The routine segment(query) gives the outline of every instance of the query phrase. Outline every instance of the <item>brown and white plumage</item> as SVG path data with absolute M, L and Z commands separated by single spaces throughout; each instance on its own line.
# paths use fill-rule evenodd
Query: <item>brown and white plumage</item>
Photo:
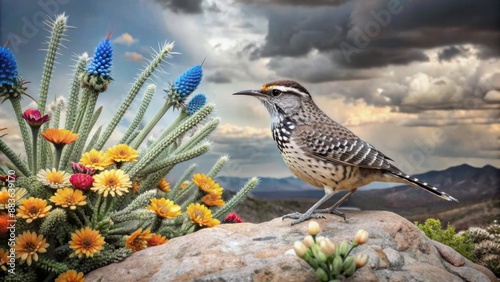
M 273 137 L 286 164 L 297 177 L 310 184 L 325 190 L 325 196 L 320 200 L 304 214 L 295 213 L 284 216 L 298 220 L 291 224 L 299 223 L 310 218 L 320 218 L 319 213 L 331 213 L 343 216 L 336 208 L 360 187 L 375 181 L 404 183 L 414 185 L 446 200 L 457 201 L 456 199 L 432 186 L 404 173 L 391 163 L 391 159 L 367 142 L 361 139 L 348 129 L 328 117 L 313 101 L 308 91 L 301 85 L 293 81 L 283 80 L 266 84 L 259 90 L 250 90 L 234 93 L 238 95 L 249 95 L 259 98 L 267 108 L 271 116 L 271 126 Z M 317 210 L 319 206 L 340 190 L 351 191 L 332 207 L 325 210 Z

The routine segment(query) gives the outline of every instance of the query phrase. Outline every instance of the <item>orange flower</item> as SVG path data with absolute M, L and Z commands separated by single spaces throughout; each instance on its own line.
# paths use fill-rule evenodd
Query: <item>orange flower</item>
M 4 191 L 3 188 L 1 192 L 0 190 L 0 209 L 7 209 L 8 203 L 9 198 L 10 200 L 10 196 L 6 188 Z
M 170 189 L 170 185 L 163 177 L 157 185 L 156 188 L 157 188 L 163 192 L 167 193 L 171 191 Z
M 8 228 L 10 224 L 9 224 L 8 220 L 11 219 L 10 215 L 4 212 L 0 212 L 0 234 L 3 234 L 8 232 Z
M 48 128 L 45 132 L 41 132 L 41 135 L 48 141 L 52 143 L 56 146 L 65 145 L 72 143 L 76 141 L 78 137 L 78 134 L 76 134 L 70 131 L 70 130 L 54 128 Z
M 190 182 L 188 181 L 184 181 L 184 182 L 180 184 L 179 189 L 181 190 L 188 186 Z
M 58 189 L 54 195 L 49 200 L 55 204 L 55 205 L 59 205 L 63 207 L 64 208 L 70 207 L 71 210 L 75 210 L 77 205 L 78 206 L 82 206 L 88 204 L 83 200 L 87 197 L 83 195 L 82 191 L 69 188 L 64 188 L 62 189 Z
M 115 162 L 133 162 L 137 161 L 138 153 L 138 151 L 137 151 L 131 147 L 125 144 L 118 144 L 118 145 L 111 147 L 106 151 L 106 155 Z
M 47 206 L 47 201 L 39 198 L 30 197 L 29 199 L 22 199 L 21 204 L 17 210 L 17 216 L 26 219 L 26 222 L 29 223 L 38 218 L 42 218 L 47 216 L 52 206 Z
M 148 240 L 152 238 L 152 234 L 150 234 L 150 230 L 149 228 L 143 231 L 142 232 L 142 228 L 140 228 L 129 236 L 127 236 L 126 240 L 125 247 L 131 250 L 134 252 L 144 249 L 148 247 Z
M 211 177 L 208 177 L 204 174 L 197 174 L 193 175 L 193 182 L 201 189 L 205 192 L 211 194 L 222 194 L 223 188 L 218 185 Z
M 77 273 L 75 270 L 68 270 L 68 271 L 61 273 L 55 280 L 55 282 L 84 282 L 84 277 L 83 279 L 84 273 L 82 272 Z
M 221 195 L 215 194 L 208 194 L 204 196 L 201 201 L 206 205 L 211 207 L 212 206 L 220 207 L 224 205 L 225 203 L 223 199 L 222 200 Z
M 9 193 L 6 187 L 3 187 L 0 191 L 0 210 L 7 209 L 9 204 L 9 199 L 10 199 L 12 195 L 9 195 Z M 17 188 L 16 186 L 15 193 L 15 205 L 19 205 L 21 200 L 23 199 L 27 192 L 28 191 L 24 188 Z
M 75 251 L 69 256 L 72 257 L 76 256 L 80 258 L 85 255 L 87 257 L 93 257 L 95 253 L 99 253 L 103 248 L 104 243 L 105 245 L 104 237 L 96 230 L 90 229 L 90 227 L 86 227 L 76 231 L 76 232 L 71 234 L 71 240 L 69 243 L 69 247 Z
M 212 218 L 212 214 L 210 210 L 205 206 L 198 203 L 196 204 L 192 203 L 188 206 L 187 211 L 186 211 L 190 218 L 192 223 L 195 223 L 199 225 L 199 226 L 203 226 L 212 227 L 220 224 L 220 221 Z
M 4 270 L 2 271 L 7 271 L 7 269 L 6 264 L 10 262 L 10 260 L 8 256 L 9 255 L 8 251 L 3 249 L 4 248 L 0 248 L 0 269 Z
M 164 218 L 173 218 L 178 216 L 181 215 L 181 207 L 173 202 L 173 201 L 163 198 L 160 199 L 155 198 L 151 199 L 151 204 L 146 208 L 156 213 L 157 216 Z
M 21 265 L 26 261 L 29 267 L 33 260 L 38 262 L 38 253 L 44 253 L 48 250 L 45 249 L 50 245 L 45 240 L 43 235 L 38 235 L 34 232 L 26 231 L 20 235 L 17 239 L 15 243 L 15 247 L 16 257 L 21 259 Z
M 156 246 L 164 244 L 169 241 L 168 240 L 168 239 L 160 234 L 152 234 L 152 236 L 147 242 L 148 247 Z
M 140 183 L 137 181 L 135 182 L 134 183 L 132 189 L 133 192 L 136 193 L 138 192 L 140 187 Z

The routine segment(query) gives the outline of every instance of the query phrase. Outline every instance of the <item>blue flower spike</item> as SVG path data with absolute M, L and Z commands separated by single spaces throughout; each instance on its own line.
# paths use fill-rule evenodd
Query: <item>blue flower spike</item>
M 82 79 L 82 83 L 83 87 L 89 87 L 93 89 L 98 92 L 102 92 L 106 90 L 108 85 L 112 81 L 111 74 L 111 70 L 113 53 L 113 49 L 110 42 L 111 32 L 108 32 L 105 38 L 98 45 L 95 50 L 94 55 L 91 61 L 87 67 L 84 75 Z
M 192 115 L 198 111 L 204 106 L 205 106 L 207 100 L 206 95 L 202 94 L 197 94 L 191 99 L 186 108 L 186 111 L 188 115 Z
M 185 98 L 195 91 L 199 85 L 201 81 L 203 73 L 202 67 L 201 65 L 197 65 L 187 70 L 177 78 L 172 87 L 177 93 L 181 98 Z
M 12 86 L 17 82 L 18 75 L 17 64 L 14 56 L 12 52 L 6 47 L 0 45 L 0 85 L 5 84 Z

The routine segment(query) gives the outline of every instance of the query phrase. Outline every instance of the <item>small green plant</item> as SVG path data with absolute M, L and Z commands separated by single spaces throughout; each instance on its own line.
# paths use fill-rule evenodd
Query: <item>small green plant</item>
M 342 243 L 332 243 L 329 239 L 322 236 L 316 236 L 320 231 L 319 223 L 313 221 L 309 223 L 308 230 L 309 235 L 306 236 L 302 242 L 298 241 L 294 242 L 294 250 L 296 254 L 307 262 L 310 266 L 314 268 L 317 278 L 321 281 L 339 281 L 342 276 L 347 277 L 353 275 L 357 269 L 363 267 L 367 263 L 369 258 L 367 254 L 359 254 L 355 257 L 350 255 L 351 251 L 358 246 L 368 242 L 368 234 L 365 230 L 360 230 L 356 233 L 352 242 L 343 241 Z
M 468 231 L 472 240 L 475 244 L 474 255 L 478 263 L 488 268 L 498 277 L 500 277 L 500 226 L 495 220 L 494 223 L 485 228 L 471 227 Z
M 415 222 L 418 228 L 422 230 L 426 235 L 429 238 L 449 246 L 451 247 L 463 256 L 472 261 L 475 261 L 474 256 L 474 245 L 470 236 L 469 232 L 464 232 L 457 234 L 453 226 L 447 225 L 446 229 L 442 228 L 440 220 L 431 218 L 429 218 L 422 224 Z

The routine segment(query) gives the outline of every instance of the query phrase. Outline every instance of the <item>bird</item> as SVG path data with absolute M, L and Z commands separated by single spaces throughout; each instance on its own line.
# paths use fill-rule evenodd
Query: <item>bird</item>
M 298 224 L 307 220 L 325 218 L 322 214 L 332 214 L 340 216 L 346 221 L 346 215 L 337 208 L 361 187 L 375 181 L 401 183 L 413 185 L 431 193 L 445 200 L 459 202 L 455 198 L 431 185 L 405 173 L 395 166 L 392 159 L 339 123 L 333 120 L 320 109 L 313 100 L 309 92 L 300 83 L 290 80 L 278 80 L 263 85 L 259 90 L 244 90 L 232 94 L 256 97 L 262 102 L 270 114 L 272 136 L 285 163 L 296 177 L 313 186 L 324 189 L 325 195 L 304 213 L 295 212 L 282 216 L 283 220 L 287 218 L 292 219 L 291 225 Z M 318 208 L 334 195 L 343 190 L 348 190 L 347 194 L 329 208 L 325 209 Z

